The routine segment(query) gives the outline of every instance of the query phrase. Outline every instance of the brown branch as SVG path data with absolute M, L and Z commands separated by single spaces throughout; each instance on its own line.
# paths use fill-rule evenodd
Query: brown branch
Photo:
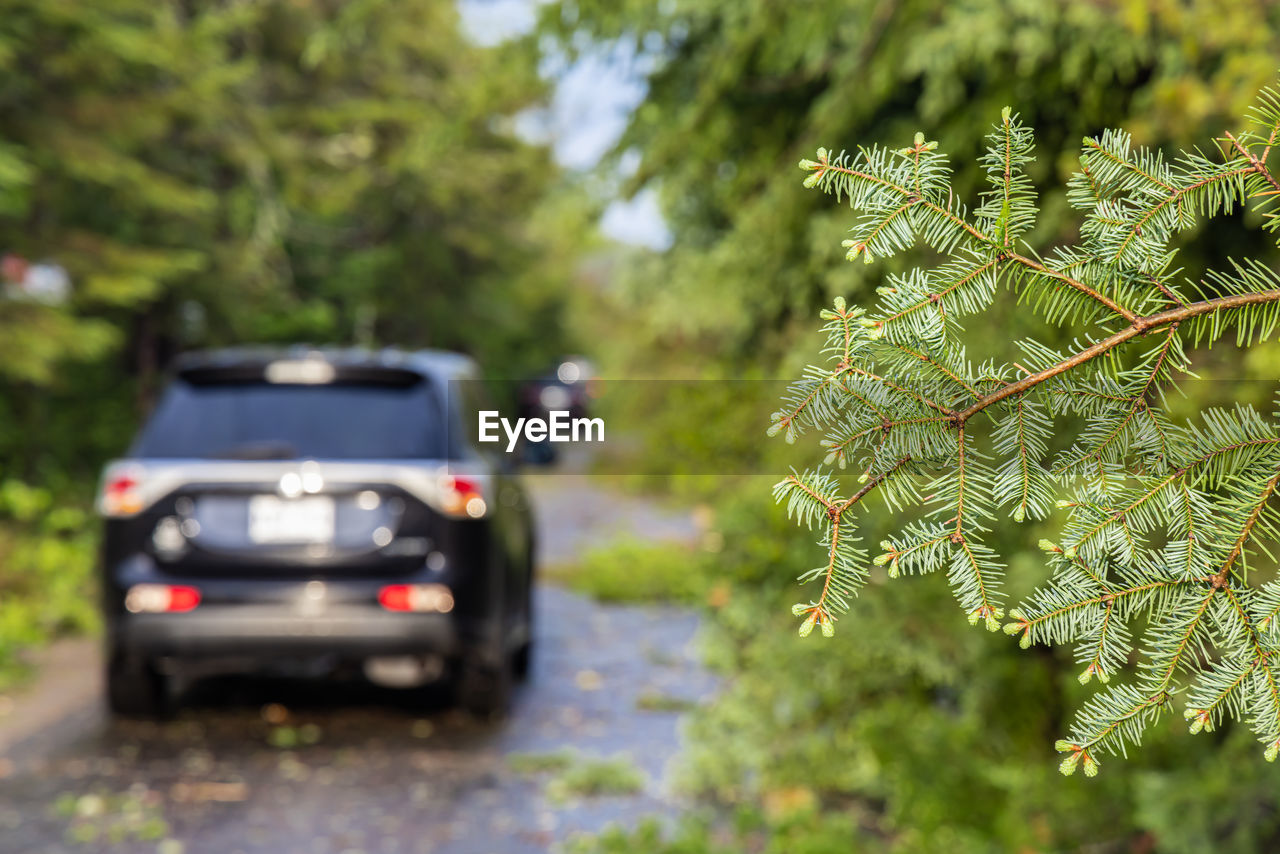
M 853 335 L 851 320 L 852 318 L 850 313 L 845 311 L 840 311 L 838 315 L 843 324 L 843 357 L 842 361 L 847 363 L 850 359 Z
M 1085 672 L 1087 674 L 1097 673 L 1104 682 L 1109 676 L 1102 666 L 1101 660 L 1107 636 L 1107 632 L 1114 612 L 1114 598 L 1107 601 L 1099 631 L 1096 647 Z
M 958 425 L 958 458 L 957 509 L 955 523 L 955 531 L 952 537 L 952 542 L 963 542 L 963 528 L 964 498 L 965 482 L 965 438 L 963 421 Z
M 887 433 L 894 428 L 909 424 L 928 424 L 954 421 L 952 416 L 941 416 L 898 419 L 882 418 L 881 423 L 872 425 L 852 434 L 836 444 L 826 446 L 833 452 L 844 453 L 852 443 L 861 438 L 876 432 Z
M 1145 278 L 1167 298 L 1172 302 L 1185 307 L 1188 304 L 1157 278 L 1146 273 Z
M 1124 508 L 1091 528 L 1077 539 L 1075 545 L 1078 547 L 1091 539 L 1115 521 L 1124 525 L 1124 518 L 1140 506 L 1151 500 L 1166 486 L 1185 475 L 1194 468 L 1207 462 L 1216 456 L 1246 447 L 1280 443 L 1280 437 L 1269 439 L 1258 439 L 1217 448 L 1186 463 L 1150 488 Z
M 946 377 L 969 393 L 976 395 L 978 391 L 962 377 L 926 353 L 912 348 L 903 343 L 890 342 L 888 346 L 892 347 L 935 368 Z
M 1265 165 L 1272 147 L 1275 145 L 1278 133 L 1280 133 L 1280 126 L 1272 128 L 1267 141 L 1264 145 L 1263 153 L 1260 159 L 1260 163 Z
M 980 398 L 967 408 L 956 413 L 956 419 L 961 424 L 991 406 L 1012 396 L 1023 393 L 1042 383 L 1110 351 L 1122 344 L 1151 330 L 1214 312 L 1273 302 L 1280 300 L 1280 288 L 1265 291 L 1215 298 L 1137 318 L 1127 327 L 1048 368 Z
M 1159 580 L 1116 591 L 1107 592 L 1094 597 L 1065 605 L 1032 617 L 1019 619 L 1016 624 L 1019 631 L 1025 631 L 1065 613 L 1095 605 L 1105 605 L 1109 606 L 1119 599 L 1164 587 L 1175 587 L 1210 580 L 1207 578 L 1195 579 Z
M 1016 262 L 1036 271 L 1041 274 L 1058 280 L 1098 302 L 1114 313 L 1122 317 L 1131 323 L 1137 320 L 1138 316 L 1109 298 L 1085 284 L 1065 274 L 1049 268 L 1035 260 L 1016 253 L 1007 254 L 1009 260 Z
M 1272 173 L 1268 170 L 1263 162 L 1236 139 L 1232 133 L 1227 132 L 1226 137 L 1236 149 L 1240 153 L 1249 160 L 1254 170 L 1264 177 L 1277 193 L 1280 193 L 1280 184 Z
M 1248 634 L 1256 656 L 1254 666 L 1261 666 L 1267 681 L 1272 704 L 1280 709 L 1280 687 L 1270 665 L 1271 654 L 1265 647 L 1258 630 L 1253 624 L 1246 610 L 1231 588 L 1227 586 L 1223 590 L 1235 610 Z
M 1212 599 L 1217 592 L 1217 588 L 1210 586 L 1198 609 L 1190 623 L 1186 632 L 1180 637 L 1160 685 L 1159 693 L 1163 693 L 1168 689 L 1176 675 L 1177 669 L 1202 622 Z
M 820 166 L 819 171 L 830 170 L 853 177 L 865 179 L 897 192 L 913 204 L 919 204 L 943 216 L 962 229 L 979 242 L 990 245 L 998 245 L 990 238 L 948 209 L 922 198 L 915 194 L 912 190 L 866 172 L 862 172 L 845 166 L 824 162 Z
M 929 294 L 928 297 L 878 321 L 876 326 L 880 327 L 893 322 L 926 306 L 935 304 L 939 300 L 971 282 L 984 272 L 997 263 L 994 258 L 973 270 L 943 290 L 936 293 Z
M 833 577 L 839 541 L 839 531 L 841 516 L 837 514 L 832 518 L 831 540 L 828 564 L 825 571 L 824 583 L 820 595 L 815 603 L 818 610 L 819 618 L 824 619 L 829 616 L 826 610 L 825 603 Z
M 1162 367 L 1173 342 L 1178 324 L 1170 324 L 1168 335 L 1142 389 L 1130 398 L 1131 402 L 1130 408 L 1119 424 L 1093 448 L 1095 449 L 1078 460 L 1083 461 L 1093 458 L 1101 460 L 1104 449 L 1120 437 L 1124 430 L 1141 409 L 1151 412 L 1147 404 L 1146 396 Z M 1161 435 L 1163 445 L 1163 432 Z
M 1225 586 L 1232 567 L 1237 559 L 1242 555 L 1245 544 L 1259 519 L 1268 500 L 1274 493 L 1280 482 L 1280 468 L 1266 483 L 1258 500 L 1242 528 L 1240 535 L 1236 540 L 1221 569 L 1213 577 L 1212 584 L 1216 588 Z
M 838 504 L 826 501 L 807 488 L 792 476 L 791 480 L 827 507 L 827 513 L 831 521 L 830 545 L 827 565 L 824 571 L 824 583 L 820 594 L 814 605 L 818 612 L 820 620 L 834 619 L 827 609 L 825 605 L 834 573 L 839 544 L 840 530 L 844 512 L 863 498 L 911 459 L 908 455 L 900 460 L 891 468 L 869 480 L 861 489 L 848 499 Z
M 799 478 L 794 475 L 789 475 L 785 479 L 807 494 L 816 501 L 824 506 L 829 512 L 833 507 L 833 503 L 816 492 L 803 483 Z
M 1098 140 L 1090 138 L 1085 140 L 1085 146 L 1092 149 L 1099 155 L 1117 164 L 1131 169 L 1167 191 L 1174 192 L 1173 186 L 1141 168 L 1137 164 L 1119 157 L 1102 147 Z
M 851 388 L 842 378 L 841 389 L 846 393 L 858 400 L 874 413 L 882 422 L 890 420 L 890 416 L 866 396 Z
M 839 380 L 844 368 L 839 365 L 836 369 L 824 375 L 805 398 L 799 403 L 786 415 L 778 420 L 779 425 L 790 426 L 814 400 L 822 388 Z
M 1163 692 L 1159 692 L 1145 699 L 1139 701 L 1123 714 L 1117 717 L 1108 725 L 1099 731 L 1095 737 L 1083 744 L 1074 745 L 1073 751 L 1089 756 L 1088 750 L 1101 742 L 1127 721 L 1139 715 L 1148 708 L 1162 706 L 1168 702 L 1168 696 Z
M 897 384 L 879 375 L 847 363 L 843 368 L 853 374 L 862 376 L 909 396 L 949 417 L 954 417 L 956 413 L 952 410 L 941 405 L 903 386 Z
M 886 471 L 872 478 L 852 496 L 843 502 L 831 506 L 830 510 L 838 517 L 882 483 L 904 465 L 912 459 L 909 455 L 901 459 Z

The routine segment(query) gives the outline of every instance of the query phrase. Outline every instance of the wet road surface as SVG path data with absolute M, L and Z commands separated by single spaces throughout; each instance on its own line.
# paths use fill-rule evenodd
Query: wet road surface
M 63 647 L 58 680 L 47 673 L 33 691 L 0 709 L 0 819 L 0 853 L 71 852 L 385 854 L 408 852 L 475 854 L 547 851 L 577 833 L 601 830 L 607 823 L 678 810 L 667 781 L 668 766 L 678 751 L 679 706 L 706 697 L 715 687 L 693 648 L 697 617 L 677 608 L 605 606 L 545 585 L 537 591 L 537 637 L 532 680 L 520 690 L 508 721 L 484 724 L 450 708 L 429 690 L 407 693 L 380 689 L 362 682 L 233 678 L 208 679 L 191 688 L 176 719 L 161 723 L 108 721 L 101 713 L 96 689 L 97 667 L 83 642 Z M 696 534 L 689 517 L 595 488 L 583 477 L 545 476 L 534 482 L 545 562 L 565 562 L 585 546 L 619 536 L 679 538 Z M 611 759 L 627 794 L 584 794 L 583 789 L 603 774 L 585 770 L 596 759 Z

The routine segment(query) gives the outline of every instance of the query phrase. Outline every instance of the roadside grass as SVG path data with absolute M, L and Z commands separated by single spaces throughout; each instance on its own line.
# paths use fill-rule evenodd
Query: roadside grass
M 607 758 L 585 757 L 570 749 L 545 752 L 514 753 L 506 757 L 507 766 L 515 773 L 524 776 L 550 776 L 544 789 L 548 799 L 556 804 L 579 798 L 626 795 L 642 791 L 646 781 L 645 776 L 625 754 Z
M 652 712 L 685 712 L 697 708 L 698 703 L 693 700 L 672 695 L 656 690 L 648 690 L 643 692 L 637 697 L 635 705 L 638 710 Z
M 645 776 L 627 757 L 620 756 L 606 759 L 584 759 L 577 761 L 557 774 L 546 786 L 546 795 L 554 802 L 564 802 L 575 798 L 628 795 L 642 791 L 645 784 Z
M 587 551 L 579 562 L 551 567 L 544 571 L 544 578 L 603 602 L 625 603 L 656 602 L 699 604 L 705 600 L 708 588 L 703 565 L 706 555 L 695 546 L 681 543 L 650 543 L 629 539 Z

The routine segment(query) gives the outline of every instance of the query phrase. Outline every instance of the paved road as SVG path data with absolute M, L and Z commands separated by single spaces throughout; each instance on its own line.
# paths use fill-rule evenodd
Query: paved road
M 512 718 L 500 725 L 481 724 L 443 705 L 353 682 L 211 679 L 193 688 L 178 719 L 160 724 L 107 721 L 98 708 L 95 659 L 84 642 L 60 646 L 34 691 L 0 704 L 0 854 L 74 852 L 389 854 L 396 852 L 499 854 L 545 851 L 578 832 L 675 809 L 665 773 L 678 748 L 678 711 L 653 709 L 639 697 L 700 699 L 715 687 L 691 648 L 697 617 L 676 608 L 603 606 L 562 590 L 543 586 L 537 593 L 538 633 L 533 679 L 518 697 Z M 623 535 L 691 538 L 696 533 L 690 518 L 596 488 L 578 476 L 543 476 L 534 483 L 547 559 L 567 561 L 584 545 Z M 577 752 L 569 764 L 577 768 L 594 757 L 620 756 L 645 780 L 638 793 L 581 797 L 556 786 L 556 772 L 529 768 L 568 747 Z

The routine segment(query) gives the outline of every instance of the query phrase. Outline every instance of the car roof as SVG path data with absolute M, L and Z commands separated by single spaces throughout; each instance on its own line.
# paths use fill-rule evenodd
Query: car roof
M 251 369 L 284 360 L 313 360 L 348 369 L 409 371 L 444 383 L 451 380 L 478 378 L 479 374 L 475 361 L 466 355 L 450 351 L 431 349 L 408 351 L 392 348 L 381 349 L 325 347 L 296 345 L 285 347 L 252 346 L 193 351 L 180 355 L 174 366 L 176 375 L 225 369 Z

